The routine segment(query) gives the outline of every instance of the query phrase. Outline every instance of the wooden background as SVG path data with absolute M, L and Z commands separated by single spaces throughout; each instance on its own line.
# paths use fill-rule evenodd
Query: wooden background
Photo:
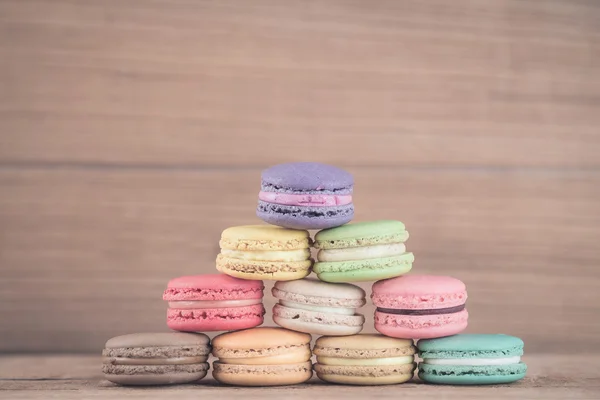
M 356 220 L 388 218 L 404 220 L 411 234 L 407 247 L 416 253 L 415 273 L 449 274 L 464 280 L 469 289 L 470 332 L 504 332 L 524 337 L 527 352 L 583 352 L 600 346 L 600 4 L 594 0 L 354 1 L 44 0 L 0 0 L 0 352 L 99 352 L 105 340 L 114 335 L 138 331 L 166 330 L 162 290 L 172 276 L 212 272 L 221 230 L 232 225 L 257 223 L 254 213 L 262 168 L 281 162 L 312 160 L 340 165 L 356 175 Z M 364 309 L 371 331 L 372 307 Z

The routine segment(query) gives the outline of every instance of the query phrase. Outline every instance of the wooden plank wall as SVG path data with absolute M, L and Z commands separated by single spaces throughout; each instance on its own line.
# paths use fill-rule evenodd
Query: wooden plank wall
M 546 0 L 317 1 L 81 0 L 0 0 L 0 352 L 98 352 L 106 338 L 134 331 L 165 330 L 162 291 L 170 277 L 213 271 L 220 231 L 228 226 L 253 223 L 261 169 L 279 162 L 310 160 L 338 164 L 356 174 L 356 220 L 391 218 L 403 220 L 412 234 L 407 246 L 416 253 L 415 273 L 453 274 L 468 283 L 471 332 L 506 332 L 524 337 L 529 352 L 582 352 L 600 343 L 600 127 L 600 7 L 597 2 Z M 363 310 L 372 325 L 372 307 Z

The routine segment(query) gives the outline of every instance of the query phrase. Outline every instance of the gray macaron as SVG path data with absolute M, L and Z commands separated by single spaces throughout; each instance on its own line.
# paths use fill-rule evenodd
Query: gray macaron
M 188 383 L 200 380 L 205 377 L 209 368 L 207 361 L 211 349 L 210 340 L 205 334 L 173 332 L 168 333 L 139 333 L 120 336 L 108 340 L 102 353 L 103 357 L 103 364 L 102 371 L 108 381 L 123 385 L 163 385 Z

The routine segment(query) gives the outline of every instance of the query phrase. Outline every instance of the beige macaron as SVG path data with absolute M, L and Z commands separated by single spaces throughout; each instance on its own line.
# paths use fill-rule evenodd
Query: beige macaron
M 354 385 L 382 385 L 403 383 L 410 380 L 413 376 L 416 365 L 414 361 L 415 348 L 412 340 L 387 337 L 377 334 L 362 334 L 349 336 L 324 336 L 317 339 L 313 350 L 317 358 L 317 362 L 314 366 L 317 376 L 324 381 L 334 383 Z
M 281 328 L 259 327 L 245 330 L 221 334 L 213 339 L 213 347 L 212 354 L 219 359 L 213 363 L 213 377 L 219 382 L 232 385 L 245 386 L 274 386 L 298 384 L 309 380 L 312 375 L 312 369 L 310 343 L 312 337 L 308 334 L 296 332 Z

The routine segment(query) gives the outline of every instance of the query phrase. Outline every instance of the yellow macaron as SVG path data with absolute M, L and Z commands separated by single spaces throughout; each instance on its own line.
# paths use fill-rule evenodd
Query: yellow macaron
M 414 355 L 416 351 L 412 340 L 392 338 L 376 334 L 362 334 L 349 336 L 323 336 L 316 340 L 313 352 L 317 357 L 317 363 L 313 366 L 320 380 L 333 383 L 356 385 L 381 385 L 402 383 L 412 379 L 415 368 Z
M 276 280 L 281 281 L 301 279 L 310 273 L 313 262 L 310 255 L 310 247 L 312 243 L 308 231 L 304 230 L 297 230 L 268 225 L 250 225 L 232 227 L 224 230 L 221 236 L 220 245 L 221 251 L 216 260 L 216 268 L 221 272 L 234 277 L 251 280 Z

